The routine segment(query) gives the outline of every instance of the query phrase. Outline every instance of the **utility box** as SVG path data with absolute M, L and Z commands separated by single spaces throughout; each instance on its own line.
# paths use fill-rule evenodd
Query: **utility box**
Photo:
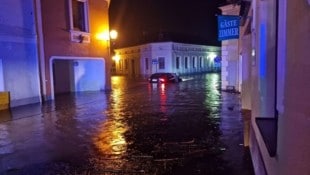
M 9 92 L 0 92 L 0 110 L 4 110 L 9 108 L 10 104 L 10 99 Z

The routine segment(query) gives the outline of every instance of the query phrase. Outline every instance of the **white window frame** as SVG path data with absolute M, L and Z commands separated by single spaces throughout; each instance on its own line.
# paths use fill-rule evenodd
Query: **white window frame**
M 76 1 L 82 2 L 84 3 L 84 7 L 85 27 L 85 31 L 81 31 L 77 30 L 74 29 L 73 19 L 73 15 L 72 2 L 73 0 L 68 0 L 69 11 L 70 27 L 69 32 L 70 30 L 70 35 L 71 41 L 75 42 L 84 43 L 90 43 L 89 23 L 89 3 L 88 1 L 90 0 L 74 0 Z

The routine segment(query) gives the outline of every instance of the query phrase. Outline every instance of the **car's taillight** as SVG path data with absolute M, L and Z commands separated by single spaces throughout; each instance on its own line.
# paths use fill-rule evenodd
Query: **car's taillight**
M 161 82 L 165 82 L 165 79 L 163 78 L 159 78 L 160 83 Z

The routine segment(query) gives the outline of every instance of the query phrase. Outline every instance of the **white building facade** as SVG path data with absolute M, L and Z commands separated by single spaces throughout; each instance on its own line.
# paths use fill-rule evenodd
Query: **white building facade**
M 220 71 L 221 64 L 221 60 L 220 56 L 221 52 L 221 48 L 216 46 L 208 46 L 204 45 L 188 44 L 172 42 L 162 42 L 158 43 L 151 43 L 130 47 L 125 48 L 115 49 L 115 73 L 119 75 L 126 75 L 132 77 L 148 78 L 151 74 L 159 72 L 171 72 L 176 73 L 179 75 L 193 74 L 197 73 L 208 72 Z
M 238 41 L 235 41 L 235 48 L 232 52 L 237 53 L 234 59 L 238 61 L 239 68 L 237 73 L 223 65 L 222 70 L 236 77 L 239 75 L 242 109 L 250 111 L 249 131 L 248 143 L 251 153 L 252 160 L 254 167 L 255 175 L 309 175 L 310 171 L 310 133 L 310 95 L 309 91 L 310 87 L 310 68 L 309 70 L 310 61 L 309 57 L 310 53 L 309 47 L 310 35 L 310 4 L 309 0 L 300 0 L 296 1 L 282 0 L 247 0 L 250 4 L 248 12 L 243 17 L 246 21 L 244 25 L 240 27 L 240 37 Z M 237 4 L 231 4 L 220 8 L 223 14 L 230 15 L 235 15 L 235 10 L 240 10 Z M 230 42 L 224 42 L 225 45 Z
M 0 15 L 0 44 L 1 48 L 0 57 L 0 92 L 10 92 L 10 107 L 18 106 L 31 103 L 36 103 L 41 101 L 39 69 L 38 52 L 37 44 L 38 46 L 35 16 L 35 5 L 33 0 L 7 0 L 1 2 L 0 7 L 1 8 Z

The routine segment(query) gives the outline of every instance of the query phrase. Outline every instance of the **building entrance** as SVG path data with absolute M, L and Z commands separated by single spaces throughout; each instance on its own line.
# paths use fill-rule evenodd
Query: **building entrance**
M 51 74 L 52 78 L 52 84 L 53 88 L 52 93 L 55 95 L 65 93 L 75 92 L 98 91 L 105 89 L 106 75 L 104 60 L 102 59 L 84 59 L 76 57 L 73 59 L 61 59 L 56 58 L 52 60 L 52 70 Z

